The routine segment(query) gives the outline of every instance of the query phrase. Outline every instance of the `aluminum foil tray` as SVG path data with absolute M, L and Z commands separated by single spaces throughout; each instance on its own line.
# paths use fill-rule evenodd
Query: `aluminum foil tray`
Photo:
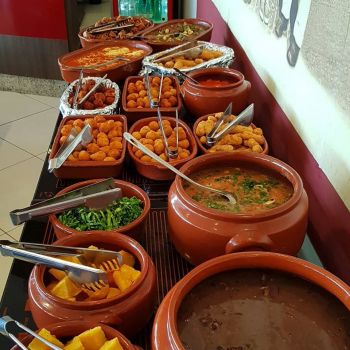
M 115 114 L 116 110 L 120 97 L 120 91 L 119 86 L 115 83 L 108 79 L 103 79 L 102 85 L 108 88 L 113 88 L 115 91 L 115 98 L 114 102 L 110 105 L 103 108 L 91 110 L 81 109 L 75 109 L 71 108 L 68 102 L 69 95 L 73 92 L 73 87 L 78 83 L 78 79 L 70 84 L 64 92 L 60 100 L 60 106 L 59 108 L 64 118 L 65 117 L 73 115 L 75 116 L 84 115 L 97 115 L 95 114 L 108 115 Z M 102 78 L 96 77 L 83 77 L 83 84 L 87 80 L 92 80 L 97 81 Z
M 182 72 L 187 73 L 200 69 L 214 67 L 229 67 L 233 63 L 234 57 L 234 51 L 232 48 L 208 42 L 202 41 L 197 41 L 197 45 L 202 45 L 206 49 L 220 51 L 224 54 L 222 56 L 202 63 L 194 67 L 187 68 L 181 69 Z M 145 71 L 155 74 L 173 75 L 177 76 L 180 81 L 184 81 L 183 80 L 182 76 L 178 74 L 175 70 L 171 68 L 167 68 L 159 66 L 153 62 L 158 58 L 167 56 L 183 50 L 189 43 L 185 43 L 170 49 L 156 53 L 152 55 L 148 56 L 143 59 L 143 67 L 139 75 L 143 75 L 147 72 Z

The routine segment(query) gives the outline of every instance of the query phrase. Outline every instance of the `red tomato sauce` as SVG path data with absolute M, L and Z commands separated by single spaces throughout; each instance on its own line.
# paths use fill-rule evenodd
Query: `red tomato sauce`
M 229 85 L 233 83 L 232 81 L 224 79 L 216 79 L 206 78 L 208 79 L 199 80 L 200 85 L 202 85 L 210 87 L 220 87 Z

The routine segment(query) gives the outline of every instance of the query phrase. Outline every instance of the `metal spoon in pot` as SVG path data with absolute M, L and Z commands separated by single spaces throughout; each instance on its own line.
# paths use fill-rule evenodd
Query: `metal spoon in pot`
M 215 189 L 198 183 L 187 176 L 170 164 L 162 159 L 157 155 L 146 147 L 128 132 L 124 132 L 123 136 L 130 144 L 136 147 L 144 153 L 150 157 L 182 178 L 192 184 L 204 190 L 210 191 L 215 193 L 221 196 L 226 198 L 230 203 L 232 205 L 236 204 L 236 200 L 233 194 L 228 192 Z

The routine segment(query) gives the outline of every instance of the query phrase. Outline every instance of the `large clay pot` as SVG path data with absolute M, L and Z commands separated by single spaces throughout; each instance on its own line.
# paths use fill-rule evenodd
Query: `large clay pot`
M 128 182 L 120 180 L 114 180 L 116 187 L 122 188 L 123 196 L 131 197 L 134 196 L 143 202 L 143 211 L 137 219 L 127 225 L 111 231 L 95 231 L 97 232 L 113 234 L 117 232 L 122 233 L 138 240 L 142 238 L 151 206 L 149 196 L 140 187 Z M 72 235 L 79 234 L 82 232 L 69 227 L 60 222 L 56 214 L 52 214 L 48 217 L 51 223 L 55 234 L 58 239 Z M 80 182 L 67 187 L 57 193 L 58 196 L 77 189 L 94 183 L 101 180 L 88 180 L 86 181 Z
M 117 337 L 120 343 L 124 350 L 140 350 L 140 348 L 134 345 L 122 334 L 113 328 L 102 324 L 98 324 L 87 321 L 68 321 L 47 325 L 44 327 L 59 339 L 71 339 L 87 330 L 88 330 L 100 325 L 106 336 L 107 340 L 109 340 Z M 32 336 L 27 336 L 21 341 L 25 346 L 29 345 L 33 338 Z M 14 346 L 11 350 L 20 350 L 18 346 Z
M 344 304 L 346 308 L 350 310 L 350 287 L 338 278 L 327 271 L 306 261 L 293 257 L 274 253 L 262 252 L 245 252 L 243 253 L 231 254 L 219 257 L 206 262 L 197 267 L 188 274 L 173 287 L 163 300 L 157 312 L 154 323 L 152 335 L 152 350 L 185 350 L 177 331 L 177 313 L 182 302 L 186 295 L 198 284 L 209 277 L 224 271 L 240 269 L 268 269 L 285 272 L 310 282 L 320 287 L 333 295 Z
M 156 272 L 153 262 L 142 246 L 132 239 L 119 233 L 111 234 L 100 232 L 90 232 L 73 235 L 56 241 L 54 245 L 85 247 L 92 245 L 102 248 L 116 251 L 122 249 L 130 253 L 134 256 L 141 271 L 141 275 L 135 283 L 124 292 L 113 298 L 94 301 L 70 301 L 59 298 L 51 294 L 44 282 L 46 267 L 38 265 L 33 268 L 30 276 L 28 285 L 29 303 L 33 318 L 37 326 L 41 328 L 49 324 L 68 320 L 87 321 L 106 324 L 112 326 L 128 336 L 133 336 L 145 326 L 152 315 L 156 299 Z
M 208 208 L 195 201 L 185 192 L 181 178 L 177 176 L 170 188 L 168 198 L 168 219 L 170 236 L 175 247 L 182 256 L 193 264 L 199 264 L 209 259 L 223 254 L 247 250 L 263 250 L 293 255 L 297 254 L 302 245 L 306 233 L 308 209 L 308 197 L 303 188 L 302 180 L 294 169 L 277 159 L 266 155 L 242 152 L 219 152 L 198 157 L 185 164 L 180 170 L 188 176 L 200 170 L 210 168 L 222 166 L 242 166 L 246 165 L 266 169 L 284 176 L 293 186 L 294 192 L 291 198 L 285 203 L 268 211 L 257 214 L 247 215 L 221 211 Z
M 232 113 L 237 115 L 248 106 L 251 83 L 245 79 L 244 75 L 239 71 L 227 68 L 208 68 L 204 69 L 200 69 L 188 74 L 199 81 L 210 78 L 211 79 L 217 79 L 229 81 L 230 84 L 218 87 L 208 86 L 197 84 L 188 79 L 186 79 L 181 87 L 181 91 L 186 109 L 194 116 L 197 118 L 204 115 L 224 111 L 232 101 Z

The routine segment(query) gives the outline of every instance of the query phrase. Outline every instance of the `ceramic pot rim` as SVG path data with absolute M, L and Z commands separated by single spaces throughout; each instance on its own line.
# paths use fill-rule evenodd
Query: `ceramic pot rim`
M 127 246 L 126 250 L 134 256 L 139 262 L 141 274 L 137 281 L 130 287 L 119 295 L 112 298 L 93 301 L 71 301 L 60 298 L 51 294 L 45 285 L 43 280 L 45 272 L 47 268 L 37 264 L 33 269 L 31 273 L 41 293 L 51 300 L 58 304 L 71 309 L 80 309 L 85 308 L 96 309 L 103 308 L 122 301 L 126 299 L 136 292 L 144 282 L 150 268 L 150 258 L 147 253 L 139 243 L 131 238 L 121 233 L 116 233 L 112 236 L 108 232 L 94 231 L 90 231 L 62 238 L 54 242 L 53 245 L 69 245 L 73 241 L 80 240 L 84 241 L 84 245 L 91 244 L 98 244 L 95 240 L 90 241 L 89 238 L 98 236 L 98 241 L 103 244 L 115 244 L 117 247 L 120 242 L 124 242 Z M 81 243 L 73 244 L 74 247 Z
M 135 227 L 140 224 L 141 221 L 145 219 L 148 214 L 150 210 L 151 206 L 150 200 L 146 192 L 136 185 L 129 182 L 117 179 L 113 179 L 116 185 L 122 185 L 130 188 L 134 192 L 140 195 L 141 199 L 143 203 L 143 210 L 140 216 L 133 221 L 127 225 L 123 226 L 119 228 L 107 231 L 100 230 L 86 231 L 79 231 L 75 229 L 69 227 L 61 223 L 58 218 L 56 214 L 50 214 L 49 217 L 50 222 L 68 235 L 75 234 L 94 232 L 99 232 L 101 233 L 106 232 L 114 234 L 119 233 L 123 233 L 131 230 Z M 86 186 L 96 182 L 101 181 L 101 179 L 93 179 L 76 183 L 72 185 L 65 188 L 57 193 L 56 196 L 76 189 L 80 187 Z
M 179 169 L 188 176 L 192 172 L 188 170 L 192 166 L 196 167 L 205 163 L 207 167 L 212 163 L 230 160 L 249 164 L 258 165 L 262 168 L 278 173 L 286 178 L 292 184 L 294 191 L 292 196 L 288 201 L 277 207 L 268 210 L 268 211 L 256 214 L 248 214 L 232 213 L 208 208 L 196 202 L 187 194 L 183 187 L 181 178 L 177 175 L 174 181 L 179 196 L 189 206 L 195 211 L 202 213 L 203 215 L 229 221 L 233 219 L 238 220 L 244 220 L 259 221 L 279 216 L 283 213 L 292 209 L 297 205 L 303 193 L 303 184 L 299 175 L 292 167 L 278 159 L 264 154 L 256 153 L 250 153 L 237 151 L 235 152 L 220 152 L 204 154 L 188 162 Z
M 207 86 L 195 83 L 188 79 L 186 79 L 186 83 L 193 88 L 203 90 L 210 90 L 208 91 L 217 90 L 229 90 L 237 87 L 241 85 L 244 81 L 245 77 L 240 71 L 228 68 L 213 67 L 215 68 L 206 68 L 193 71 L 189 73 L 190 77 L 197 79 L 202 76 L 220 75 L 236 79 L 237 80 L 227 85 L 221 86 Z
M 192 149 L 190 155 L 186 158 L 178 160 L 172 161 L 171 165 L 179 167 L 193 159 L 196 155 L 198 151 L 198 147 L 192 131 L 188 125 L 183 121 L 179 119 L 179 126 L 184 128 L 189 139 L 190 145 Z M 128 152 L 133 161 L 144 165 L 159 169 L 159 170 L 170 171 L 165 167 L 157 163 L 141 161 L 140 159 L 135 156 L 134 152 L 132 152 L 132 145 L 128 142 L 127 149 L 128 147 Z M 131 134 L 142 124 L 148 125 L 147 124 L 152 121 L 158 121 L 158 117 L 149 117 L 143 118 L 138 120 L 130 127 L 129 132 Z M 175 122 L 177 120 L 173 117 L 166 116 L 162 116 L 162 120 L 167 120 Z
M 170 343 L 175 345 L 175 349 L 185 350 L 177 331 L 177 313 L 182 301 L 189 291 L 205 279 L 218 273 L 229 270 L 242 269 L 266 269 L 275 270 L 296 276 L 316 285 L 321 288 L 326 290 L 335 297 L 350 311 L 350 287 L 337 277 L 326 270 L 307 261 L 291 256 L 282 254 L 267 252 L 241 252 L 221 256 L 210 260 L 198 266 L 190 272 L 173 287 L 170 297 L 167 318 L 168 320 L 167 333 Z

